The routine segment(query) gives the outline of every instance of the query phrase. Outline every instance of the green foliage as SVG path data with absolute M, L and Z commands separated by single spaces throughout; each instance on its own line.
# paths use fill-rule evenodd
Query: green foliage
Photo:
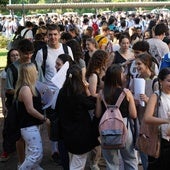
M 9 3 L 9 1 L 7 0 L 1 0 L 1 5 L 3 6 L 7 6 L 5 5 Z
M 0 72 L 1 70 L 2 69 L 6 66 L 7 60 L 7 51 L 4 47 L 3 49 L 0 49 Z
M 1 35 L 0 36 L 0 40 L 1 44 L 0 42 L 0 48 L 6 48 L 8 43 L 8 39 L 5 37 Z

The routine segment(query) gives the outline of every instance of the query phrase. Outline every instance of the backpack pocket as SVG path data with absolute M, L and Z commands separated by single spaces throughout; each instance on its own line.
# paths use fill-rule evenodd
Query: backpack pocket
M 115 148 L 118 146 L 122 145 L 122 139 L 123 131 L 122 131 L 118 129 L 119 130 L 105 130 L 101 131 L 101 142 L 102 146 L 109 146 Z

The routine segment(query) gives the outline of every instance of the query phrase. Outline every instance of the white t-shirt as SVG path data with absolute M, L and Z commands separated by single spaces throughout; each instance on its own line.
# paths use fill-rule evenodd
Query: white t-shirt
M 158 63 L 159 61 L 159 64 L 162 58 L 165 54 L 169 53 L 169 49 L 167 44 L 161 40 L 156 38 L 150 38 L 152 39 L 148 39 L 147 42 L 148 42 L 150 47 L 149 50 L 150 54 L 157 59 Z
M 32 30 L 29 30 L 28 32 L 27 29 L 28 31 L 28 28 L 24 28 L 21 32 L 21 36 L 23 36 L 26 30 L 27 32 L 24 37 L 26 39 L 34 40 L 33 39 L 33 34 Z
M 45 82 L 51 90 L 56 90 L 56 86 L 51 82 L 51 80 L 57 72 L 55 67 L 56 61 L 56 60 L 60 54 L 64 54 L 64 52 L 62 44 L 60 42 L 60 47 L 57 49 L 52 48 L 48 46 L 47 47 L 47 56 L 45 72 Z M 42 49 L 38 51 L 35 59 L 37 63 L 37 64 L 41 66 L 43 62 L 43 56 Z M 70 47 L 68 46 L 67 45 L 68 49 L 68 53 L 74 61 L 73 56 L 73 55 Z

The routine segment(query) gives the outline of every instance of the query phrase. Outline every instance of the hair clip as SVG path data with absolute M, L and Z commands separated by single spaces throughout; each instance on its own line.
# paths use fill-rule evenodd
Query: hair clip
M 69 74 L 69 78 L 72 78 L 72 74 L 70 72 Z

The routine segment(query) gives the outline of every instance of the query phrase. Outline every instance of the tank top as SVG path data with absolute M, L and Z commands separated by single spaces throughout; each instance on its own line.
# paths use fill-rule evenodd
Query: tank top
M 19 101 L 18 102 L 18 113 L 20 121 L 19 120 L 20 128 L 30 127 L 31 126 L 38 125 L 42 124 L 42 121 L 34 117 L 28 113 L 25 106 L 23 102 Z M 37 96 L 33 96 L 33 105 L 35 109 L 39 112 L 43 114 L 41 99 L 41 97 L 38 91 L 37 90 L 38 95 Z

